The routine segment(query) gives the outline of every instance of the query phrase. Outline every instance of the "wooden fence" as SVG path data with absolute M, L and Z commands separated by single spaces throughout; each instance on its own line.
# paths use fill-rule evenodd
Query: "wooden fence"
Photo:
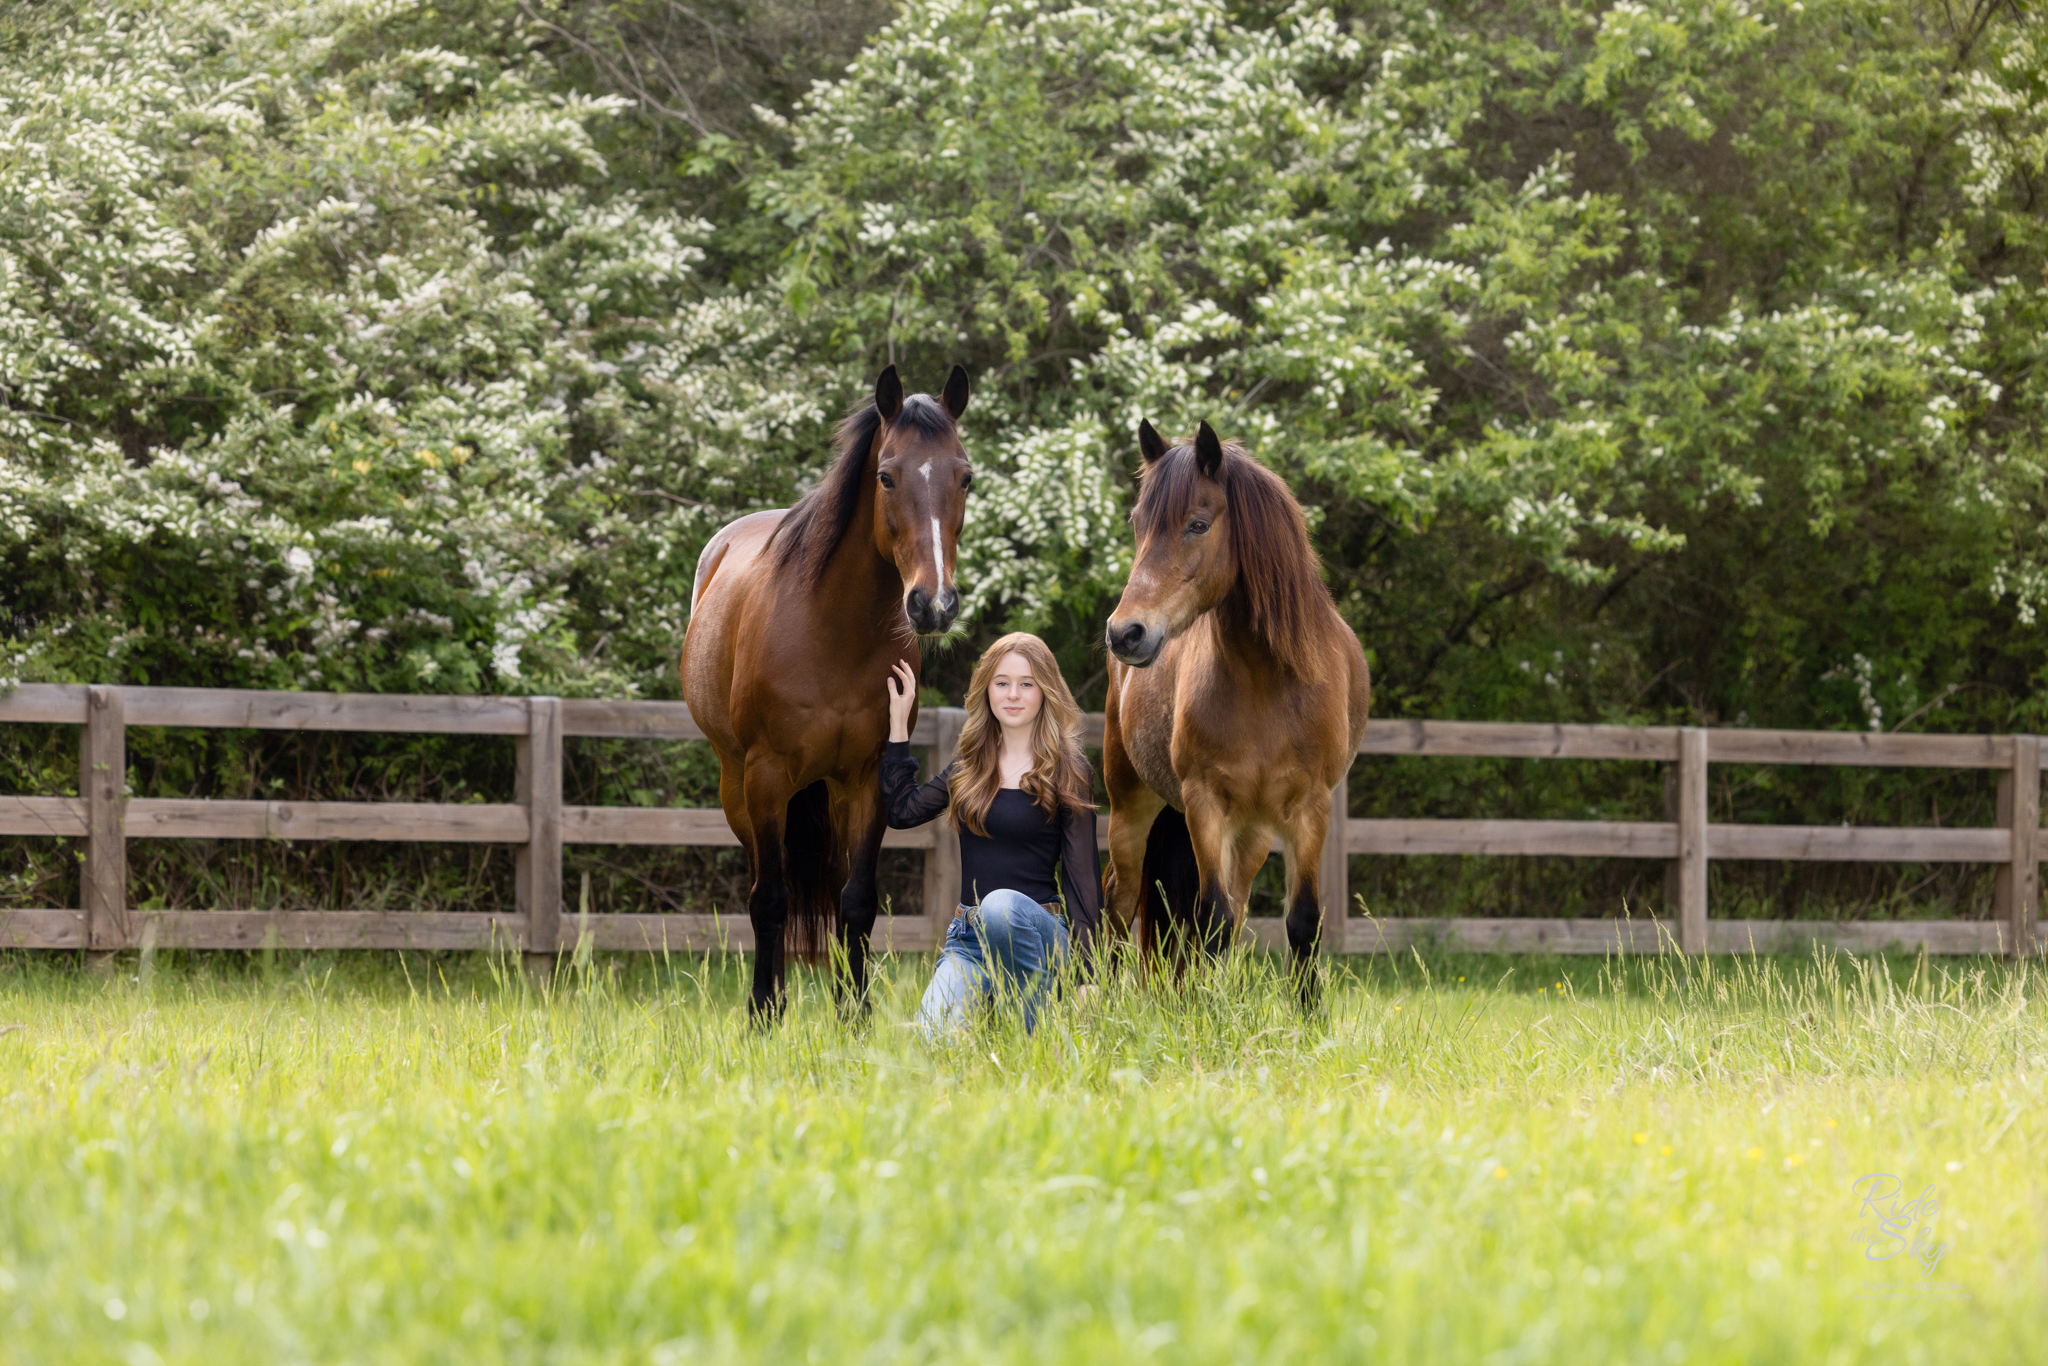
M 0 947 L 115 950 L 143 943 L 190 948 L 510 948 L 546 955 L 571 946 L 576 928 L 563 926 L 563 845 L 736 845 L 719 810 L 565 806 L 561 800 L 564 738 L 702 739 L 684 704 L 573 699 L 386 696 L 107 686 L 26 685 L 0 699 L 0 722 L 80 727 L 79 796 L 0 795 L 0 836 L 56 836 L 83 840 L 80 908 L 0 908 Z M 1792 949 L 1818 938 L 1847 949 L 1924 949 L 1938 953 L 2035 953 L 2039 896 L 2041 739 L 2031 736 L 1952 736 L 1374 720 L 1360 754 L 1642 761 L 1666 764 L 1664 821 L 1348 819 L 1344 787 L 1332 801 L 1341 836 L 1325 850 L 1324 944 L 1331 952 L 1395 952 L 1424 941 L 1497 951 L 1741 952 Z M 517 913 L 215 910 L 137 913 L 127 904 L 127 838 L 452 841 L 516 845 Z M 516 801 L 505 805 L 153 799 L 125 795 L 128 726 L 508 735 L 517 745 Z M 1374 919 L 1348 915 L 1347 855 L 1615 856 L 1663 861 L 1674 919 Z M 1996 770 L 1999 825 L 1987 829 L 1714 825 L 1707 820 L 1708 766 L 1714 763 L 1883 766 Z M 1709 859 L 1978 863 L 1997 865 L 1995 916 L 1985 921 L 1851 922 L 1711 921 L 1707 910 Z M 751 930 L 743 916 L 599 914 L 588 921 L 594 947 L 615 950 L 751 948 Z M 885 917 L 875 931 L 878 949 L 922 952 L 937 943 L 958 877 L 957 841 L 930 826 L 886 834 L 884 847 L 925 849 L 925 915 Z M 930 773 L 952 756 L 964 713 L 950 708 L 924 711 L 912 741 L 931 750 Z M 1285 943 L 1279 920 L 1252 920 L 1252 934 L 1267 947 Z M 1086 741 L 1099 745 L 1101 716 L 1088 716 Z

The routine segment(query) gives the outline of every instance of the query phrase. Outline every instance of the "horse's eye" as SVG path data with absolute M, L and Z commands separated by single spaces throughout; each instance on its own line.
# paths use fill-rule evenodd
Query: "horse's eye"
M 890 474 L 884 472 L 879 474 L 879 482 L 884 489 L 892 490 L 896 487 L 894 479 Z
M 1200 519 L 1196 519 L 1190 522 L 1187 529 L 1189 534 L 1198 535 L 1206 533 L 1210 528 L 1210 523 Z
M 963 491 L 970 490 L 973 483 L 973 474 L 969 472 L 963 476 L 963 483 L 962 485 Z

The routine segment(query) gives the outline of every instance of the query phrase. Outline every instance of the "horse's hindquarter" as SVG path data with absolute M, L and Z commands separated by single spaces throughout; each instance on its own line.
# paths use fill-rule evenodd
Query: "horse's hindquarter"
M 731 708 L 739 625 L 751 616 L 766 577 L 762 550 L 785 510 L 778 509 L 750 514 L 722 527 L 701 553 L 693 587 L 692 609 L 680 662 L 684 697 L 695 721 L 723 758 L 744 752 L 732 725 Z

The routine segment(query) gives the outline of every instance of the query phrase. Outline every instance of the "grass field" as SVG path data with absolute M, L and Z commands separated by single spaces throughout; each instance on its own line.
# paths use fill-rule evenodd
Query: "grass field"
M 2048 1211 L 2042 1181 L 2048 1030 L 2041 971 L 1991 963 L 1569 961 L 1443 957 L 1343 964 L 1319 1021 L 1301 1021 L 1265 959 L 1246 958 L 1178 993 L 1113 984 L 1092 1001 L 1057 1007 L 1035 1037 L 993 1025 L 951 1048 L 926 1049 L 902 1028 L 929 960 L 890 962 L 869 1024 L 847 1027 L 810 978 L 776 1031 L 745 1025 L 741 959 L 586 964 L 543 995 L 491 960 L 384 956 L 123 961 L 109 978 L 44 958 L 0 955 L 0 1362 L 517 1362 L 2022 1362 L 2048 1354 Z M 1938 1193 L 1932 1276 L 1909 1254 L 1872 1262 L 1853 1180 L 1879 1171 Z M 1877 1281 L 1913 1283 L 1899 1298 L 1859 1298 Z

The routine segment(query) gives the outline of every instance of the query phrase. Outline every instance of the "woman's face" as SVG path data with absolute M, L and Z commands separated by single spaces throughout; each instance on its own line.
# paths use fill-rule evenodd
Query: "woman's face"
M 994 716 L 1007 730 L 1030 727 L 1035 723 L 1043 702 L 1043 694 L 1033 675 L 1031 664 L 1023 654 L 1014 651 L 1005 655 L 998 663 L 988 690 L 988 702 Z

